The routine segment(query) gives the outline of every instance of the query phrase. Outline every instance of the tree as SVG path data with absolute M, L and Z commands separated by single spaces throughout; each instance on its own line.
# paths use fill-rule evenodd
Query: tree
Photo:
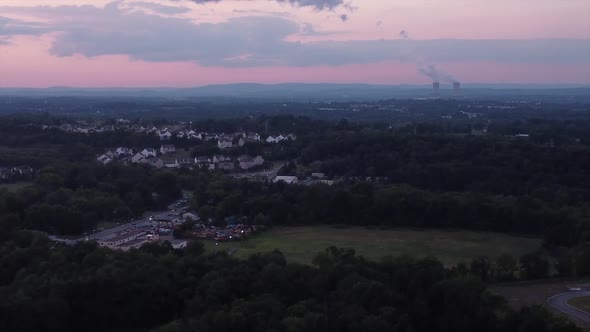
M 184 253 L 188 255 L 196 257 L 201 255 L 205 252 L 205 248 L 203 243 L 201 241 L 197 241 L 193 240 L 188 243 L 186 248 L 184 249 Z
M 590 275 L 590 243 L 584 243 L 578 247 L 576 251 L 577 253 L 575 257 L 575 263 L 576 275 L 581 276 L 586 276 Z
M 490 261 L 488 257 L 483 256 L 478 258 L 477 258 L 472 261 L 470 267 L 472 273 L 483 281 L 485 282 L 490 280 L 491 274 L 491 269 L 492 269 Z
M 503 254 L 497 258 L 495 262 L 496 278 L 499 281 L 511 281 L 515 279 L 515 275 L 518 270 L 518 264 L 517 259 L 512 256 L 508 254 Z
M 525 280 L 547 278 L 549 271 L 549 262 L 541 252 L 535 252 L 523 255 L 520 259 L 520 266 L 521 264 L 520 272 L 521 278 Z

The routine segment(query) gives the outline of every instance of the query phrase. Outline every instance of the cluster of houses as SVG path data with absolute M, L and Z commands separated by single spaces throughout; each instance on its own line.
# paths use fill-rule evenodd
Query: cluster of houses
M 94 133 L 112 132 L 118 129 L 115 125 L 111 124 L 105 124 L 101 125 L 95 124 L 89 124 L 84 122 L 80 122 L 75 124 L 71 124 L 67 123 L 59 125 L 43 125 L 42 129 L 46 130 L 51 129 L 55 129 L 66 132 L 73 133 L 89 134 Z
M 56 129 L 67 132 L 88 134 L 93 133 L 111 132 L 116 130 L 132 132 L 158 136 L 162 141 L 170 140 L 174 137 L 180 139 L 211 141 L 217 141 L 219 149 L 224 149 L 238 146 L 242 146 L 247 142 L 255 142 L 278 143 L 289 140 L 296 141 L 296 135 L 292 134 L 273 136 L 269 136 L 263 140 L 260 134 L 253 132 L 215 133 L 199 132 L 192 129 L 190 122 L 180 122 L 174 125 L 145 127 L 143 124 L 131 124 L 127 119 L 116 119 L 114 123 L 100 124 L 83 121 L 78 121 L 75 123 L 68 123 L 50 126 L 44 125 L 42 129 Z
M 194 164 L 199 168 L 212 170 L 217 169 L 225 171 L 232 171 L 237 169 L 244 170 L 249 170 L 256 167 L 262 166 L 264 163 L 263 157 L 259 155 L 254 157 L 246 155 L 242 155 L 235 159 L 228 156 L 220 155 L 214 155 L 213 157 L 203 156 L 197 156 L 194 160 Z
M 97 161 L 105 165 L 109 164 L 114 161 L 133 164 L 146 164 L 159 169 L 164 168 L 178 168 L 182 167 L 191 168 L 198 168 L 212 170 L 217 169 L 227 171 L 232 171 L 237 169 L 244 170 L 249 170 L 264 164 L 264 160 L 262 156 L 254 156 L 242 155 L 237 158 L 233 158 L 225 155 L 203 156 L 198 156 L 194 158 L 190 158 L 172 159 L 165 162 L 166 155 L 170 155 L 176 152 L 175 146 L 171 144 L 162 144 L 159 150 L 152 148 L 146 148 L 136 153 L 131 149 L 124 147 L 120 147 L 113 151 L 110 150 L 97 157 Z
M 324 173 L 312 173 L 310 177 L 306 177 L 305 179 L 300 179 L 296 176 L 276 176 L 273 180 L 274 183 L 283 182 L 287 184 L 297 184 L 309 186 L 319 184 L 334 185 L 335 181 L 326 177 Z
M 10 181 L 29 180 L 33 178 L 34 172 L 33 168 L 29 166 L 15 166 L 13 167 L 0 167 L 0 181 Z

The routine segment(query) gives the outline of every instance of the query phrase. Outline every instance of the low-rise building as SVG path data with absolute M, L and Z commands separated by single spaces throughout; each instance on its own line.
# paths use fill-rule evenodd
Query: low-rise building
M 116 157 L 119 158 L 120 158 L 133 155 L 133 150 L 129 148 L 125 147 L 118 147 L 115 152 Z
M 178 168 L 180 166 L 178 162 L 178 160 L 174 160 L 174 162 L 169 162 L 165 163 L 164 167 L 169 168 Z
M 141 154 L 145 157 L 147 158 L 152 157 L 156 157 L 157 155 L 157 151 L 155 149 L 151 148 L 147 148 L 143 150 L 142 149 Z
M 218 140 L 218 147 L 219 149 L 223 149 L 232 148 L 233 146 L 233 139 L 228 137 L 223 137 Z
M 106 165 L 112 162 L 113 160 L 113 158 L 108 156 L 107 154 L 103 154 L 103 155 L 97 157 L 97 161 L 103 164 L 104 165 Z
M 229 160 L 230 161 L 224 161 L 217 163 L 217 168 L 223 170 L 227 171 L 231 171 L 235 169 L 235 165 L 233 161 Z
M 241 169 L 247 170 L 254 167 L 263 165 L 264 163 L 264 159 L 260 156 L 252 157 L 245 155 L 243 155 L 238 158 L 238 162 Z
M 231 159 L 231 157 L 222 155 L 214 155 L 212 159 L 212 160 L 214 163 L 218 163 L 226 161 L 230 161 Z
M 176 150 L 175 146 L 171 144 L 164 144 L 166 145 L 161 145 L 160 152 L 162 154 L 174 153 Z
M 148 161 L 146 157 L 141 153 L 137 153 L 132 157 L 131 162 L 135 164 L 136 163 L 147 163 Z
M 194 160 L 195 164 L 199 164 L 198 165 L 202 164 L 206 164 L 211 163 L 213 162 L 211 158 L 204 156 L 196 156 Z
M 144 230 L 136 230 L 121 234 L 108 239 L 102 239 L 98 241 L 99 246 L 114 249 L 121 245 L 129 242 L 135 240 L 141 236 L 145 235 L 147 232 Z
M 193 159 L 187 158 L 181 158 L 183 159 L 179 159 L 178 162 L 181 167 L 189 167 L 193 165 Z
M 246 134 L 246 140 L 250 142 L 260 142 L 261 138 L 259 134 L 257 133 L 253 133 L 251 132 Z
M 164 141 L 169 140 L 171 139 L 172 135 L 169 131 L 165 130 L 164 131 L 160 131 L 158 135 L 159 135 L 160 139 L 160 140 Z
M 297 184 L 298 182 L 298 178 L 295 176 L 276 176 L 273 180 L 274 184 L 275 183 L 282 181 L 286 183 L 287 184 Z

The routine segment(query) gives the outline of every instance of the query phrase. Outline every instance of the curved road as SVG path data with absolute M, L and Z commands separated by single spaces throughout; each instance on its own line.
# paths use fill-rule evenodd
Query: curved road
M 547 301 L 548 304 L 555 309 L 561 312 L 578 319 L 587 323 L 590 323 L 590 313 L 584 311 L 576 308 L 568 304 L 568 301 L 574 298 L 590 296 L 590 291 L 574 291 L 572 292 L 564 293 L 552 296 Z

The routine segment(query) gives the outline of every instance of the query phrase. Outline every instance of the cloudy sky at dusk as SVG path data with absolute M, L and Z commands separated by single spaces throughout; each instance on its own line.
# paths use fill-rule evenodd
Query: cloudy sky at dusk
M 275 83 L 288 82 L 309 82 L 399 84 L 429 84 L 434 67 L 440 81 L 457 79 L 463 82 L 502 83 L 575 83 L 590 84 L 590 0 L 233 0 L 0 0 L 0 87 L 46 87 L 50 86 L 117 87 L 164 86 L 181 87 L 243 82 Z

